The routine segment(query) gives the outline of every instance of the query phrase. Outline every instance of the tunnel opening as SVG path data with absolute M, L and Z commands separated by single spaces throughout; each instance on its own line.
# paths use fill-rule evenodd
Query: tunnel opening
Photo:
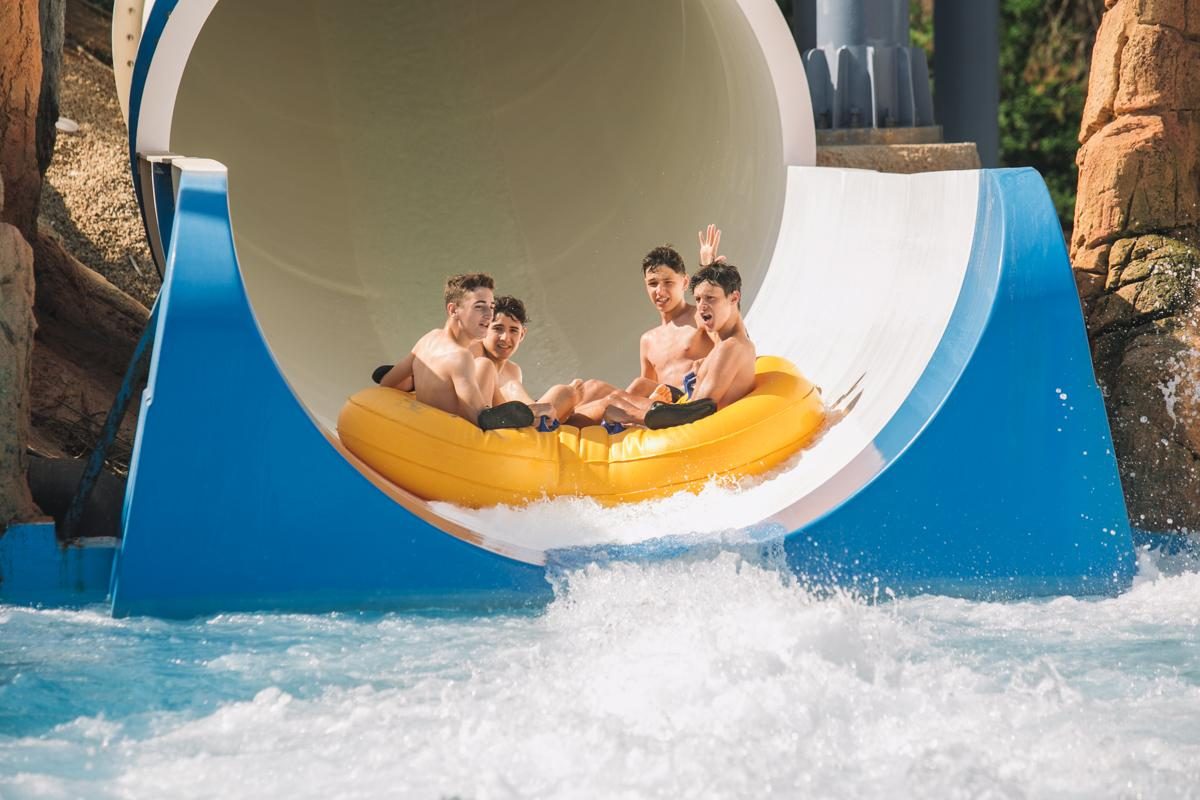
M 729 258 L 743 268 L 748 309 L 774 252 L 784 200 L 789 142 L 803 136 L 782 110 L 777 74 L 745 8 L 759 0 L 563 3 L 556 0 L 364 2 L 349 10 L 324 3 L 265 0 L 251 4 L 215 3 L 194 40 L 166 127 L 170 151 L 216 159 L 228 167 L 231 211 L 239 263 L 256 318 L 285 378 L 316 420 L 329 429 L 347 395 L 367 384 L 374 366 L 397 357 L 421 334 L 442 323 L 441 287 L 447 274 L 490 271 L 500 292 L 524 299 L 533 321 L 519 357 L 531 390 L 575 377 L 599 377 L 622 385 L 637 374 L 637 336 L 657 321 L 641 287 L 640 259 L 653 246 L 670 241 L 695 265 L 695 230 L 711 220 L 723 225 Z M 805 89 L 795 52 L 782 59 L 798 76 L 795 92 Z

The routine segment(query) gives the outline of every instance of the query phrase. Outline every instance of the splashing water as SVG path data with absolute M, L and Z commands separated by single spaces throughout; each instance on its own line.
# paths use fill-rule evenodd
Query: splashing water
M 561 577 L 552 604 L 536 613 L 483 617 L 448 614 L 328 615 L 225 615 L 189 622 L 108 619 L 100 610 L 50 611 L 0 607 L 0 797 L 313 797 L 676 797 L 821 796 L 1007 797 L 1188 796 L 1200 780 L 1200 577 L 1189 556 L 1143 558 L 1136 584 L 1122 597 L 999 604 L 924 596 L 873 604 L 845 593 L 815 593 L 775 570 L 725 553 L 711 558 L 646 566 L 623 564 L 589 568 Z
M 747 519 L 760 520 L 788 506 L 795 498 L 794 486 L 806 484 L 821 467 L 812 463 L 812 449 L 847 419 L 843 409 L 825 407 L 825 422 L 805 447 L 762 475 L 712 478 L 698 492 L 683 491 L 664 497 L 607 507 L 588 497 L 566 496 L 542 500 L 518 507 L 501 505 L 472 510 L 441 501 L 429 504 L 439 516 L 509 543 L 535 549 L 638 543 L 667 535 L 718 539 L 743 538 L 755 532 L 746 526 Z

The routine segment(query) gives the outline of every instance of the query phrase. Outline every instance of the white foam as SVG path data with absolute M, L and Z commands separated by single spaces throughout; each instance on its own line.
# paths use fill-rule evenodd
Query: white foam
M 145 683 L 163 693 L 159 706 L 113 720 L 86 716 L 35 736 L 0 739 L 0 795 L 6 797 L 616 797 L 885 796 L 916 797 L 1187 796 L 1200 781 L 1200 629 L 1195 602 L 1200 574 L 1174 570 L 1146 554 L 1136 588 L 1116 599 L 981 603 L 938 597 L 906 598 L 876 605 L 843 593 L 815 594 L 771 567 L 728 555 L 649 566 L 591 567 L 566 577 L 555 601 L 541 614 L 481 618 L 229 615 L 198 623 L 121 623 L 143 648 L 127 655 L 150 668 Z M 204 685 L 245 686 L 212 707 L 171 708 L 180 690 Z M 16 624 L 35 630 L 42 612 L 12 610 L 5 634 Z M 119 693 L 122 672 L 100 662 Z
M 808 448 L 790 457 L 777 467 L 761 476 L 713 479 L 698 492 L 685 491 L 663 498 L 606 507 L 588 497 L 564 497 L 540 500 L 524 506 L 495 506 L 483 509 L 470 509 L 439 502 L 429 504 L 435 513 L 469 529 L 487 531 L 489 535 L 509 543 L 536 549 L 604 544 L 632 544 L 663 536 L 678 535 L 710 536 L 743 530 L 749 525 L 763 520 L 764 509 L 778 509 L 788 501 L 795 483 L 810 477 L 814 467 Z M 827 438 L 836 428 L 828 428 L 819 437 L 819 441 Z

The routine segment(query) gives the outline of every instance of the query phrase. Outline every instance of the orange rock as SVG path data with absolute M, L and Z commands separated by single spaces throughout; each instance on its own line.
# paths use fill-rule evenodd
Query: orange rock
M 36 218 L 41 189 L 41 179 L 36 156 L 36 119 L 41 88 L 42 71 L 40 30 L 38 26 L 39 0 L 3 0 L 0 4 L 0 179 L 5 185 L 3 205 L 0 209 L 0 220 L 16 226 L 27 240 L 36 236 Z
M 1193 0 L 1138 0 L 1136 14 L 1138 21 L 1145 25 L 1158 25 L 1172 28 L 1190 36 L 1200 35 L 1200 11 L 1196 8 Z
M 33 251 L 14 226 L 0 222 L 0 312 L 0 534 L 10 521 L 33 519 L 37 514 L 25 480 L 26 460 L 25 447 L 28 440 L 30 412 L 29 399 L 31 350 L 35 327 L 32 310 L 33 292 Z
M 1113 108 L 1116 115 L 1121 115 L 1156 109 L 1167 111 L 1194 110 L 1200 108 L 1200 43 L 1186 39 L 1179 29 L 1147 25 L 1135 25 L 1130 28 L 1128 38 L 1121 52 L 1119 80 Z
M 1124 235 L 1193 227 L 1200 224 L 1200 115 L 1169 113 L 1119 117 L 1090 139 L 1081 149 L 1077 160 L 1080 168 L 1079 186 L 1072 245 L 1075 252 L 1112 241 Z
M 1113 120 L 1115 100 L 1117 93 L 1122 53 L 1131 28 L 1136 24 L 1132 3 L 1124 2 L 1119 7 L 1106 13 L 1101 21 L 1093 51 L 1089 79 L 1089 86 L 1081 123 L 1080 143 L 1084 143 L 1105 125 Z
M 1094 50 L 1088 95 L 1080 128 L 1079 188 L 1071 246 L 1076 278 L 1087 321 L 1097 375 L 1106 392 L 1112 433 L 1133 525 L 1153 530 L 1200 528 L 1200 313 L 1200 117 L 1200 0 L 1108 0 Z
M 0 186 L 0 312 L 0 534 L 10 521 L 30 519 L 37 514 L 25 480 L 26 457 L 25 450 L 29 432 L 30 359 L 35 325 L 32 308 L 34 286 L 33 253 L 26 239 L 34 232 L 42 181 L 36 158 L 36 119 L 42 74 L 37 0 L 1 0 L 0 5 Z

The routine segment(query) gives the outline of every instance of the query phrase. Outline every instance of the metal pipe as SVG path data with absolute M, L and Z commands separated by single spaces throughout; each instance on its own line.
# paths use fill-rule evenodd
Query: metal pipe
M 975 141 L 983 167 L 999 167 L 998 104 L 999 100 L 999 0 L 982 0 L 978 2 L 939 2 L 934 5 L 934 30 L 937 92 L 934 100 L 935 113 L 943 128 L 946 141 Z
M 816 48 L 804 54 L 817 128 L 921 127 L 933 125 L 933 117 L 927 66 L 924 51 L 910 47 L 908 0 L 816 0 Z

